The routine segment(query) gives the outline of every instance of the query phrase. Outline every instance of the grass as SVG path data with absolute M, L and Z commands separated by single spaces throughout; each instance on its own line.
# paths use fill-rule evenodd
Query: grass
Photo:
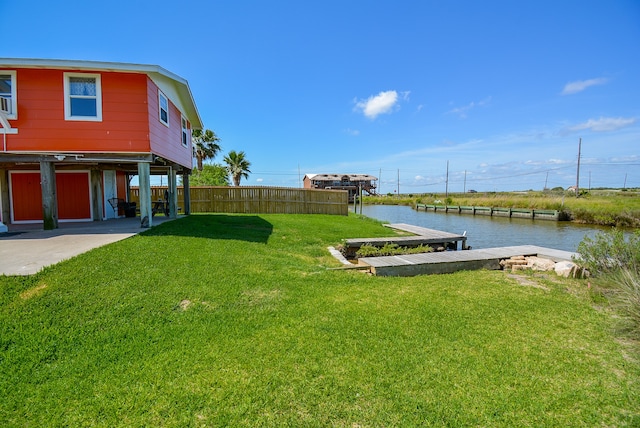
M 325 249 L 345 238 L 388 236 L 390 231 L 374 221 L 359 218 L 304 215 L 196 215 L 157 226 L 144 234 L 88 252 L 29 277 L 0 277 L 0 426 L 87 426 L 237 426 L 373 427 L 378 426 L 633 426 L 640 424 L 640 367 L 629 350 L 612 335 L 612 317 L 605 309 L 596 311 L 583 282 L 535 277 L 546 288 L 526 287 L 501 272 L 481 271 L 409 278 L 370 277 L 360 272 L 326 269 L 340 265 Z
M 456 206 L 476 206 L 549 210 L 557 210 L 565 212 L 571 220 L 578 223 L 624 227 L 640 227 L 640 192 L 636 190 L 619 191 L 611 190 L 593 190 L 576 198 L 574 193 L 562 191 L 547 191 L 460 193 L 451 193 L 446 198 L 444 194 L 419 194 L 413 195 L 365 197 L 363 202 L 372 204 L 405 205 L 414 206 L 418 203 L 427 204 L 444 204 Z

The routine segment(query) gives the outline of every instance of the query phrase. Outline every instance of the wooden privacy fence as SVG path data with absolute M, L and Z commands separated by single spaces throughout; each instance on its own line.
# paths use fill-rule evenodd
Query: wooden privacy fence
M 255 186 L 241 186 L 237 187 L 224 186 L 220 187 L 190 187 L 191 213 L 257 213 L 314 214 L 348 215 L 348 192 L 341 190 L 325 190 Z M 167 187 L 152 187 L 152 201 L 164 199 L 164 193 Z M 184 191 L 182 187 L 178 187 L 178 205 L 184 213 Z M 137 187 L 131 187 L 130 201 L 139 203 L 139 192 Z

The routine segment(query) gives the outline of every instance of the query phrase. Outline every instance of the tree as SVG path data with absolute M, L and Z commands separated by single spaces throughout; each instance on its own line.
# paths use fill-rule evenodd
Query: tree
M 227 164 L 227 168 L 229 175 L 230 175 L 235 186 L 240 186 L 241 177 L 248 178 L 248 173 L 251 172 L 249 168 L 251 164 L 245 159 L 245 155 L 244 151 L 237 152 L 233 151 L 230 151 L 227 156 L 225 156 L 223 160 Z
M 213 164 L 211 165 L 204 165 L 202 171 L 194 170 L 190 178 L 190 186 L 229 186 L 228 171 L 226 167 L 220 164 Z
M 221 149 L 220 145 L 216 142 L 220 141 L 215 132 L 208 129 L 204 131 L 196 129 L 192 131 L 192 139 L 194 146 L 194 153 L 197 160 L 197 169 L 202 172 L 203 168 L 203 162 L 208 159 L 213 159 Z

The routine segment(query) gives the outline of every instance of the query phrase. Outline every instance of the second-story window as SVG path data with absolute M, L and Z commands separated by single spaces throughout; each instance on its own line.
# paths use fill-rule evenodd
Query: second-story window
M 181 118 L 182 126 L 182 144 L 185 148 L 186 147 L 188 146 L 189 138 L 188 125 L 187 120 L 183 117 Z
M 168 99 L 162 92 L 158 91 L 159 99 L 159 120 L 168 127 L 169 125 L 169 104 Z
M 77 73 L 65 73 L 64 78 L 64 87 L 65 97 L 64 104 L 66 120 L 93 121 L 102 121 L 102 113 L 101 79 L 99 74 Z
M 16 75 L 15 71 L 0 71 L 0 110 L 6 115 L 8 119 L 16 119 L 17 115 L 16 100 Z

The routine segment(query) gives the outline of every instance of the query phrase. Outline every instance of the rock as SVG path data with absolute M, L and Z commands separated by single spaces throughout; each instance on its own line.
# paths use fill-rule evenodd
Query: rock
M 573 270 L 576 266 L 573 262 L 567 261 L 562 261 L 555 264 L 555 268 L 554 269 L 557 275 L 559 276 L 568 277 L 572 276 L 572 272 Z
M 585 270 L 571 261 L 562 261 L 555 264 L 555 268 L 554 269 L 557 275 L 565 277 L 578 278 L 582 279 L 588 277 L 589 275 L 588 271 Z
M 527 261 L 523 258 L 522 259 L 513 257 L 509 259 L 504 259 L 500 261 L 500 265 L 504 267 L 508 267 L 516 265 L 527 265 Z
M 533 257 L 528 257 L 527 261 L 527 265 L 533 270 L 540 271 L 553 271 L 555 267 L 555 262 L 549 259 L 532 256 Z

